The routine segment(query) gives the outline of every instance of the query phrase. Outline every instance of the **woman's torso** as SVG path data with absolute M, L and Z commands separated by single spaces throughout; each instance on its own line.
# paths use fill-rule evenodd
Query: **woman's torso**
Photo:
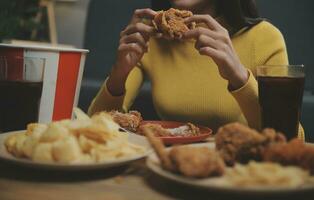
M 168 41 L 161 39 L 153 39 L 150 40 L 150 46 L 149 51 L 142 60 L 142 69 L 151 81 L 152 87 L 152 95 L 155 108 L 160 117 L 165 120 L 176 120 L 193 122 L 211 127 L 215 130 L 220 126 L 227 123 L 237 121 L 247 123 L 236 101 L 228 90 L 228 82 L 220 77 L 217 66 L 210 57 L 200 55 L 194 47 L 194 41 L 181 42 L 177 41 Z M 255 71 L 253 41 L 251 34 L 251 30 L 236 34 L 232 39 L 233 45 L 242 63 L 245 67 Z

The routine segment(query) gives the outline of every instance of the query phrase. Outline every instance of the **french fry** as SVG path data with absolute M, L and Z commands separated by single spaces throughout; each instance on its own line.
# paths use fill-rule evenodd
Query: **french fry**
M 88 115 L 86 114 L 80 109 L 76 107 L 74 108 L 73 109 L 74 114 L 76 118 L 76 119 L 81 120 L 89 120 L 90 119 Z

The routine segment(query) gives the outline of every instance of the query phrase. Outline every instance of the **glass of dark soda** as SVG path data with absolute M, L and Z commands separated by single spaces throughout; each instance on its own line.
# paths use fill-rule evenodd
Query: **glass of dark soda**
M 262 128 L 272 128 L 285 134 L 285 136 L 289 139 L 297 137 L 299 126 L 299 124 L 305 80 L 304 65 L 289 65 L 287 66 L 261 66 L 257 67 L 257 75 L 259 94 L 259 101 L 261 109 L 262 124 Z
M 41 58 L 21 57 L 0 57 L 0 94 L 1 92 L 0 101 L 0 133 L 3 132 L 26 129 L 27 124 L 38 121 L 40 102 L 42 94 L 43 80 L 45 63 L 45 59 Z

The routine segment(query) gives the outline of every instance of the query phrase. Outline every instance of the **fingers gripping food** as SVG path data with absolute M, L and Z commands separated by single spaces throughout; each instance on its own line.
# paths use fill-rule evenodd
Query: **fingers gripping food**
M 169 10 L 165 11 L 159 11 L 155 17 L 152 22 L 157 31 L 163 33 L 164 36 L 169 39 L 181 39 L 183 35 L 183 33 L 187 32 L 187 31 L 195 28 L 196 24 L 194 23 L 187 25 L 184 23 L 184 19 L 193 15 L 193 13 L 189 11 L 170 8 Z
M 143 153 L 145 149 L 129 142 L 127 134 L 119 132 L 119 125 L 114 122 L 109 114 L 104 112 L 102 112 L 95 115 L 90 118 L 86 115 L 81 113 L 77 113 L 77 119 L 73 120 L 65 120 L 49 123 L 51 124 L 29 124 L 25 132 L 9 136 L 6 140 L 5 143 L 8 152 L 17 157 L 22 157 L 37 161 L 63 163 L 73 163 L 100 162 L 113 159 L 131 156 L 139 153 Z

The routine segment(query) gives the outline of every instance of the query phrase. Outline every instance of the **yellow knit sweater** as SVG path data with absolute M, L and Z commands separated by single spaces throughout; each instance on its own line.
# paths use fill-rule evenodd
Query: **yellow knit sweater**
M 217 67 L 211 58 L 200 55 L 194 47 L 195 41 L 179 42 L 152 38 L 149 43 L 149 51 L 144 56 L 139 64 L 130 73 L 126 82 L 126 91 L 125 95 L 116 97 L 111 95 L 108 91 L 105 82 L 89 108 L 89 114 L 102 110 L 122 109 L 126 111 L 130 108 L 141 86 L 145 75 L 150 79 L 152 86 L 152 96 L 154 105 L 157 112 L 161 119 L 191 122 L 199 124 L 205 125 L 215 130 L 222 125 L 235 121 L 247 124 L 251 127 L 259 129 L 260 125 L 260 109 L 258 101 L 258 89 L 257 82 L 255 78 L 256 71 L 256 67 L 260 65 L 284 65 L 288 64 L 288 59 L 284 39 L 279 30 L 271 24 L 264 21 L 247 30 L 242 30 L 232 37 L 232 41 L 234 48 L 242 63 L 249 70 L 249 78 L 246 84 L 241 88 L 234 91 L 228 91 L 228 82 L 220 77 Z M 303 138 L 303 131 L 301 127 L 299 135 Z

